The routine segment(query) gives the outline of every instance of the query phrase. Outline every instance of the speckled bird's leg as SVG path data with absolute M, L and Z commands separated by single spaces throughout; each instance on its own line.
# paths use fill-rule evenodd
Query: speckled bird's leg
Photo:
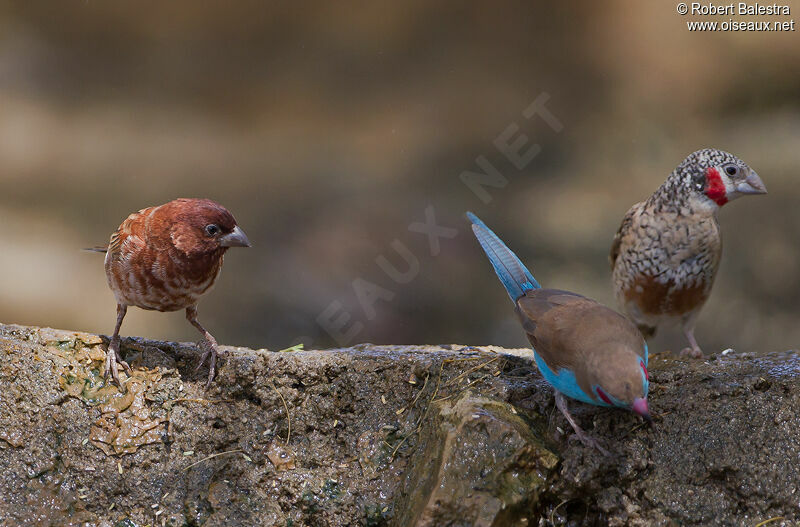
M 573 428 L 578 438 L 587 446 L 591 448 L 595 448 L 604 455 L 609 455 L 609 452 L 602 448 L 599 443 L 588 435 L 582 430 L 568 411 L 566 399 L 562 393 L 557 390 L 555 392 L 555 399 L 556 405 Z
M 209 374 L 205 389 L 209 388 L 215 375 L 218 352 L 218 344 L 215 338 L 201 325 L 197 319 L 197 310 L 196 306 L 191 306 L 186 309 L 186 317 L 188 321 L 202 333 L 207 346 L 195 370 L 195 374 L 202 366 L 210 355 L 209 368 Z
M 114 332 L 111 338 L 106 355 L 104 373 L 104 379 L 107 380 L 110 372 L 112 378 L 112 382 L 122 389 L 118 374 L 118 364 L 121 365 L 129 376 L 132 374 L 130 366 L 123 359 L 120 349 L 120 340 L 119 333 L 122 323 L 127 311 L 127 305 L 117 304 L 117 319 Z
M 703 352 L 699 346 L 694 336 L 694 333 L 697 311 L 684 319 L 682 326 L 685 335 L 689 343 L 690 347 L 684 348 L 681 352 L 681 356 L 687 356 L 698 359 L 703 358 Z

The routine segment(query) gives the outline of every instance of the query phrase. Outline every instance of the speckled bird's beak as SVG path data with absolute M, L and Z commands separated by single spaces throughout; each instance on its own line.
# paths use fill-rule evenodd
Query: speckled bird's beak
M 251 245 L 244 231 L 238 226 L 236 226 L 233 231 L 219 238 L 220 245 L 224 247 L 250 247 Z
M 764 184 L 756 172 L 751 170 L 746 178 L 736 185 L 736 192 L 743 194 L 766 194 L 767 190 Z

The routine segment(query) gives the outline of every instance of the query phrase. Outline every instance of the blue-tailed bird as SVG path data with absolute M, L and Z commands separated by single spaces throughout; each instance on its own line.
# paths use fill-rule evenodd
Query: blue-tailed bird
M 583 443 L 605 452 L 596 441 L 583 432 L 569 412 L 564 396 L 594 405 L 627 409 L 650 421 L 647 399 L 649 383 L 647 368 L 648 356 L 647 345 L 635 325 L 626 318 L 613 310 L 579 294 L 561 290 L 542 288 L 530 272 L 510 249 L 475 215 L 468 212 L 474 233 L 515 306 L 515 311 L 533 348 L 535 361 L 544 379 L 555 388 L 555 403 Z

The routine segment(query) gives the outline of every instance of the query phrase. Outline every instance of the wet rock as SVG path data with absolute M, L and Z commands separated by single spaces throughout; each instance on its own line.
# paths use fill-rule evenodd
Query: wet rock
M 405 495 L 399 508 L 397 525 L 408 526 L 467 525 L 488 527 L 494 525 L 526 525 L 531 511 L 538 510 L 538 496 L 546 489 L 548 479 L 559 460 L 511 405 L 497 400 L 476 396 L 467 392 L 455 400 L 444 400 L 432 403 L 431 422 L 425 425 L 418 449 L 405 479 Z
M 531 364 L 531 351 L 457 346 L 371 346 L 325 351 L 274 352 L 227 347 L 212 389 L 204 391 L 205 372 L 193 373 L 199 350 L 195 345 L 124 338 L 123 350 L 134 370 L 125 394 L 105 384 L 101 376 L 106 338 L 78 332 L 0 325 L 0 525 L 226 525 L 363 526 L 415 525 L 752 525 L 777 517 L 769 526 L 800 521 L 800 356 L 797 352 L 744 355 L 732 352 L 707 361 L 682 360 L 661 354 L 651 359 L 651 409 L 656 423 L 648 427 L 632 414 L 570 402 L 577 421 L 613 453 L 607 457 L 572 440 L 570 427 L 554 407 L 552 392 Z

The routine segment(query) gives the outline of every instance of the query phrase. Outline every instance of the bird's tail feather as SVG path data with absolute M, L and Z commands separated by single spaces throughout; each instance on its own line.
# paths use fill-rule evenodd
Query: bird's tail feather
M 106 253 L 108 249 L 107 246 L 96 246 L 94 247 L 88 248 L 84 248 L 81 250 L 91 252 Z
M 466 212 L 467 217 L 472 223 L 473 232 L 490 261 L 498 277 L 503 284 L 512 300 L 516 302 L 527 290 L 541 288 L 539 284 L 529 271 L 519 259 L 502 241 L 499 237 L 471 212 Z

